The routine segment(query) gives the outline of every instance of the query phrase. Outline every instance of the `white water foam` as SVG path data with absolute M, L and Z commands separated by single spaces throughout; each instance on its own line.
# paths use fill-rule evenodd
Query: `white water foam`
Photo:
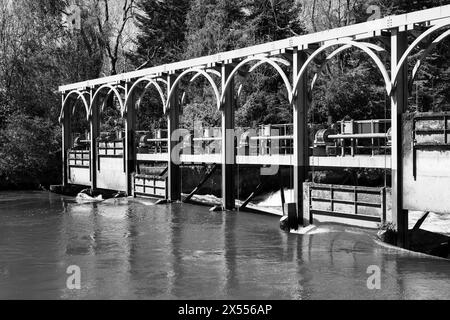
M 277 207 L 281 208 L 282 207 L 281 196 L 281 191 L 279 190 L 277 191 L 272 193 L 257 197 L 255 202 L 258 206 L 265 207 Z M 285 201 L 286 203 L 290 203 L 293 202 L 294 196 L 294 190 L 292 189 L 286 189 L 285 191 L 284 189 Z
M 445 214 L 435 213 L 431 212 L 425 220 L 420 228 L 420 229 L 436 233 L 444 234 L 445 235 L 450 236 L 450 214 Z M 413 228 L 416 223 L 424 214 L 424 212 L 410 211 L 409 214 L 409 228 Z

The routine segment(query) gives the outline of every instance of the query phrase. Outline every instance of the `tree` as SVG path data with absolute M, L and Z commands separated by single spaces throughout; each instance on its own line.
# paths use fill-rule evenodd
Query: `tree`
M 135 0 L 124 0 L 120 2 L 108 0 L 77 0 L 76 3 L 83 11 L 83 26 L 87 26 L 81 30 L 91 29 L 91 34 L 93 29 L 96 34 L 95 40 L 100 47 L 104 56 L 105 66 L 105 74 L 112 75 L 122 72 L 127 71 L 130 67 L 126 60 L 125 51 L 129 50 L 133 40 L 134 29 L 133 20 L 137 9 Z
M 234 49 L 252 44 L 249 34 L 243 26 L 246 21 L 241 5 L 240 1 L 232 0 L 193 0 L 187 16 L 187 25 L 186 50 L 184 57 L 188 59 L 190 58 L 213 54 Z
M 249 0 L 244 2 L 244 8 L 247 13 L 249 21 L 247 27 L 253 32 L 257 43 L 277 40 L 300 35 L 305 33 L 305 27 L 300 14 L 303 6 L 296 0 L 265 0 L 261 1 Z
M 417 0 L 413 1 L 403 0 L 378 0 L 373 2 L 374 4 L 379 5 L 382 9 L 384 15 L 393 15 L 406 13 L 425 9 L 445 5 L 450 3 L 450 0 Z
M 295 0 L 263 1 L 254 1 L 196 0 L 192 2 L 190 10 L 187 16 L 187 40 L 185 58 L 189 58 L 226 51 L 301 34 L 305 32 L 298 13 L 301 8 Z M 270 67 L 261 66 L 245 78 L 238 78 L 236 82 L 243 84 L 243 90 L 239 101 L 241 105 L 236 114 L 238 126 L 250 126 L 253 122 L 262 123 L 285 123 L 291 121 L 291 110 L 283 83 L 278 73 Z M 215 104 L 215 98 L 200 80 L 197 87 L 191 88 L 188 92 L 189 96 L 201 96 L 205 98 L 185 107 L 201 114 Z M 217 123 L 216 118 L 207 120 L 212 123 Z
M 56 92 L 57 82 L 61 80 L 61 74 L 57 66 L 61 63 L 56 53 L 61 49 L 60 43 L 64 33 L 59 17 L 59 10 L 65 4 L 61 1 L 53 1 L 45 4 L 29 0 L 24 0 L 17 2 L 2 1 L 2 5 L 0 30 L 1 38 L 0 56 L 2 57 L 0 73 L 2 98 L 0 107 L 2 118 L 0 125 L 0 178 L 3 182 L 0 187 L 15 185 L 34 185 L 40 182 L 49 182 L 52 177 L 59 176 L 58 163 L 60 144 L 57 139 L 60 135 L 60 129 L 56 124 L 60 106 L 60 97 Z
M 53 183 L 60 180 L 60 166 L 61 156 L 59 151 L 61 138 L 59 128 L 54 125 L 49 119 L 45 119 L 38 117 L 33 117 L 18 113 L 15 113 L 8 119 L 5 127 L 0 132 L 0 177 L 0 189 L 14 187 L 29 188 L 36 187 L 40 184 L 44 185 Z
M 287 97 L 287 92 L 280 76 L 271 66 L 259 66 L 253 73 L 247 75 L 247 79 L 242 79 L 243 87 L 240 99 L 241 108 L 237 110 L 237 122 L 239 126 L 249 127 L 255 124 L 263 124 L 292 123 L 292 109 Z M 290 0 L 246 1 L 244 5 L 244 11 L 246 15 L 247 22 L 245 26 L 245 30 L 253 35 L 255 44 L 282 39 L 306 33 L 306 31 L 300 16 L 301 6 L 297 1 Z
M 25 187 L 35 186 L 39 183 L 60 183 L 61 165 L 61 128 L 58 122 L 61 106 L 61 97 L 58 89 L 58 85 L 99 77 L 104 59 L 98 30 L 90 23 L 89 12 L 82 12 L 83 23 L 80 30 L 68 30 L 64 25 L 61 17 L 67 6 L 66 1 L 61 0 L 43 1 L 39 2 L 30 0 L 12 1 L 3 0 L 0 4 L 0 152 L 0 178 L 3 182 L 0 187 L 20 186 Z
M 360 0 L 300 0 L 298 1 L 302 8 L 300 16 L 306 27 L 309 32 L 316 32 L 366 21 L 370 15 L 364 10 L 374 1 Z
M 450 77 L 450 45 L 448 40 L 438 45 L 429 55 L 422 65 L 414 83 L 411 89 L 409 101 L 409 111 L 446 111 L 450 110 L 450 85 L 449 81 Z M 373 2 L 380 6 L 384 15 L 393 14 L 401 14 L 419 10 L 450 4 L 450 0 L 436 0 L 414 1 L 397 0 L 391 1 L 380 0 Z M 416 61 L 436 37 L 438 35 L 434 35 L 419 44 L 418 48 L 410 55 L 408 68 L 411 71 Z M 410 37 L 409 42 L 413 42 L 413 37 Z

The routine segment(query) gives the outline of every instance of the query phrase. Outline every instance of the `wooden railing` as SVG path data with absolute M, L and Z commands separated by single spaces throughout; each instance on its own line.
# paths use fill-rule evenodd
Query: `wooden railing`
M 333 216 L 337 218 L 345 218 L 363 220 L 378 222 L 384 221 L 386 217 L 386 188 L 375 188 L 337 185 L 333 185 L 310 183 L 305 183 L 304 186 L 307 208 L 312 216 L 316 214 L 322 215 Z

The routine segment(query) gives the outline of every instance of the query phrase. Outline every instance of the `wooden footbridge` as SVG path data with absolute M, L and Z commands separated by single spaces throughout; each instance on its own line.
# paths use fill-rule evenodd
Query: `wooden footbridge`
M 312 219 L 311 210 L 304 210 L 304 185 L 309 167 L 361 167 L 390 169 L 392 175 L 391 218 L 396 225 L 400 236 L 400 245 L 407 245 L 408 210 L 436 209 L 449 212 L 450 208 L 442 199 L 449 199 L 448 182 L 450 175 L 441 177 L 423 161 L 430 161 L 446 172 L 443 161 L 448 160 L 447 115 L 433 116 L 442 126 L 426 131 L 416 127 L 424 118 L 404 118 L 408 100 L 408 83 L 413 81 L 420 67 L 432 49 L 450 35 L 450 5 L 435 8 L 296 37 L 194 59 L 59 87 L 62 97 L 62 108 L 60 118 L 63 128 L 64 185 L 72 184 L 85 185 L 97 189 L 121 190 L 130 195 L 153 194 L 174 202 L 181 200 L 180 165 L 190 163 L 209 163 L 221 167 L 223 209 L 235 209 L 235 165 L 292 166 L 294 174 L 294 200 L 300 224 L 308 225 Z M 318 134 L 313 147 L 308 137 L 307 113 L 310 93 L 319 74 L 309 84 L 307 75 L 313 62 L 325 54 L 324 65 L 339 53 L 353 48 L 360 50 L 373 62 L 385 84 L 386 93 L 391 99 L 391 119 L 382 119 L 360 124 L 365 130 L 354 130 L 356 124 L 351 124 L 351 130 L 344 126 L 336 132 L 323 132 Z M 235 75 L 245 73 L 250 73 L 263 64 L 273 67 L 282 78 L 293 113 L 293 123 L 289 125 L 253 128 L 253 133 L 243 135 L 235 126 Z M 218 110 L 222 114 L 221 128 L 204 128 L 200 131 L 180 134 L 179 121 L 182 102 L 180 88 L 181 80 L 203 77 L 214 91 Z M 136 132 L 136 113 L 143 95 L 148 88 L 154 88 L 159 96 L 168 125 L 167 130 Z M 112 139 L 103 138 L 100 132 L 99 116 L 107 102 L 112 100 L 118 105 L 125 123 L 125 131 Z M 84 107 L 91 128 L 84 138 L 73 139 L 71 120 L 76 102 Z M 443 135 L 443 140 L 437 144 L 421 144 L 412 138 L 412 134 Z M 408 64 L 412 53 L 426 45 L 412 72 L 408 72 Z M 161 166 L 160 172 L 149 174 L 141 170 L 140 163 L 153 163 L 154 171 Z M 369 152 L 362 151 L 368 144 L 360 144 L 364 139 L 369 140 Z M 382 140 L 383 152 L 373 151 Z M 389 124 L 382 129 L 377 125 L 380 121 Z M 383 55 L 390 58 L 389 65 L 385 61 Z M 355 215 L 358 204 L 355 196 Z M 430 196 L 438 202 L 430 201 Z

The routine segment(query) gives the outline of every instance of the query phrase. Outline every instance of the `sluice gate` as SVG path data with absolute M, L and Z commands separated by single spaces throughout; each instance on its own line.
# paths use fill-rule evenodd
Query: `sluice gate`
M 83 82 L 61 86 L 62 104 L 60 119 L 63 129 L 63 185 L 78 184 L 97 189 L 108 189 L 124 191 L 129 195 L 155 196 L 172 201 L 181 201 L 180 166 L 188 164 L 207 164 L 220 166 L 223 210 L 236 208 L 235 180 L 236 166 L 242 165 L 275 166 L 289 166 L 293 172 L 294 202 L 299 225 L 307 226 L 311 221 L 306 213 L 316 210 L 314 201 L 304 199 L 304 190 L 318 187 L 305 185 L 310 168 L 376 168 L 390 171 L 392 193 L 390 203 L 392 221 L 398 230 L 400 245 L 407 246 L 408 210 L 437 210 L 450 213 L 446 173 L 448 124 L 447 115 L 436 120 L 434 114 L 429 117 L 440 126 L 423 127 L 423 123 L 429 115 L 412 115 L 412 121 L 404 119 L 408 104 L 408 83 L 413 81 L 421 64 L 432 49 L 450 35 L 450 5 L 434 8 L 295 37 L 236 50 Z M 313 140 L 307 118 L 311 92 L 318 74 L 310 84 L 308 76 L 312 62 L 325 55 L 322 66 L 339 53 L 350 49 L 361 50 L 376 67 L 385 85 L 386 94 L 391 103 L 390 119 L 345 119 L 336 126 L 318 131 Z M 287 98 L 292 107 L 293 123 L 263 127 L 237 128 L 235 122 L 236 97 L 235 82 L 236 75 L 252 73 L 259 65 L 268 65 L 278 72 L 286 89 Z M 183 80 L 194 80 L 201 77 L 212 89 L 221 117 L 221 126 L 217 128 L 202 128 L 196 132 L 184 132 L 180 126 L 180 113 L 183 102 L 180 84 Z M 156 90 L 162 106 L 161 113 L 166 122 L 159 130 L 139 132 L 136 117 L 143 94 L 150 89 Z M 102 135 L 102 116 L 108 107 L 119 111 L 120 122 L 111 129 L 112 135 Z M 85 114 L 86 126 L 81 135 L 76 138 L 71 130 L 71 118 L 77 105 Z M 416 62 L 412 75 L 408 74 L 408 64 L 414 51 L 430 38 L 434 39 Z M 356 211 L 346 214 L 357 216 L 361 213 L 358 189 L 350 205 Z M 324 211 L 337 215 L 338 205 Z M 385 219 L 385 214 L 377 215 L 376 221 Z M 408 35 L 414 34 L 413 40 L 408 42 Z M 330 201 L 335 204 L 339 203 L 331 196 Z M 374 39 L 385 45 L 373 44 Z M 438 179 L 437 171 L 445 174 Z M 429 142 L 426 134 L 433 137 Z M 437 139 L 439 143 L 428 143 Z

